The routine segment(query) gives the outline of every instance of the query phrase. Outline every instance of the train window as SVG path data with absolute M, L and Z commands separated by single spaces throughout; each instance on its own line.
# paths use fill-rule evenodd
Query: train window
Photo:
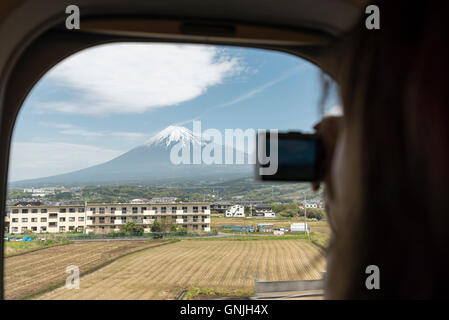
M 323 252 L 329 236 L 322 191 L 312 192 L 308 183 L 259 182 L 254 179 L 255 136 L 260 129 L 313 133 L 313 126 L 321 120 L 322 76 L 320 69 L 299 57 L 269 50 L 207 45 L 143 43 L 116 43 L 89 48 L 65 59 L 53 68 L 36 84 L 23 105 L 15 125 L 10 162 L 5 254 L 5 299 L 160 299 L 253 296 L 257 281 L 320 280 L 326 267 Z M 338 95 L 332 91 L 324 105 L 324 113 L 336 115 L 339 111 Z M 25 210 L 30 210 L 35 218 L 27 220 Z

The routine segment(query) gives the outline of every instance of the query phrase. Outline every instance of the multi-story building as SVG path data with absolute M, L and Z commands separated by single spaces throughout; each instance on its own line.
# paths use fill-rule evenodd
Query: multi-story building
M 134 222 L 139 225 L 143 225 L 146 231 L 148 232 L 155 220 L 162 224 L 175 225 L 178 227 L 184 227 L 189 231 L 199 231 L 210 232 L 210 205 L 207 203 L 164 203 L 150 204 L 143 204 L 88 204 L 86 208 L 86 230 L 97 233 L 106 233 L 119 230 L 119 227 L 129 221 Z
M 19 203 L 13 206 L 9 206 L 9 232 L 14 234 L 18 233 L 22 233 L 28 230 L 37 233 L 44 233 L 48 232 L 53 233 L 59 232 L 78 231 L 83 230 L 86 224 L 85 206 L 46 206 L 38 202 L 34 203 Z
M 153 204 L 143 203 L 139 204 L 133 203 L 121 203 L 113 204 L 101 203 L 72 206 L 67 205 L 61 206 L 46 206 L 42 204 L 33 204 L 19 203 L 13 206 L 9 206 L 10 220 L 10 233 L 22 233 L 27 230 L 37 233 L 50 233 L 75 231 L 102 233 L 117 232 L 123 224 L 130 221 L 143 226 L 145 232 L 149 232 L 154 221 L 158 221 L 162 224 L 173 224 L 179 227 L 184 227 L 190 232 L 201 231 L 210 232 L 210 205 L 206 203 L 163 203 Z
M 216 202 L 211 204 L 210 209 L 218 213 L 226 213 L 226 211 L 232 207 L 232 204 L 228 202 Z

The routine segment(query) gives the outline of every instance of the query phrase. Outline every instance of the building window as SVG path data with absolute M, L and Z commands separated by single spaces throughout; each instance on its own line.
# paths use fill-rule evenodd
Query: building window
M 22 233 L 26 231 L 27 229 L 27 227 L 22 227 L 21 230 Z
M 22 218 L 22 223 L 23 223 L 26 222 L 24 223 L 28 222 L 28 218 Z
M 206 209 L 207 211 L 207 206 L 202 206 L 201 208 L 201 212 L 204 213 L 205 211 Z
M 13 218 L 12 221 L 13 223 L 17 223 L 18 222 L 18 218 Z
M 193 222 L 198 222 L 198 216 L 193 216 Z
M 193 213 L 198 213 L 198 206 L 194 206 L 193 209 Z
M 116 209 L 115 207 L 111 207 L 110 210 L 111 213 L 115 213 Z
M 28 212 L 28 209 L 22 209 L 22 213 L 25 214 L 29 213 Z
M 81 213 L 85 212 L 84 211 L 84 208 L 78 208 L 78 212 Z
M 37 227 L 31 227 L 31 229 L 33 232 L 37 232 Z
M 59 228 L 59 232 L 65 232 L 65 226 L 60 226 Z
M 89 211 L 92 211 L 90 212 L 95 213 L 96 212 L 96 208 L 90 208 Z
M 69 213 L 74 213 L 75 212 L 75 208 L 69 208 Z
M 57 222 L 49 222 L 49 227 L 56 227 L 57 226 Z
M 66 213 L 66 208 L 60 208 L 59 211 L 61 213 Z
M 147 208 L 146 207 L 141 207 L 141 213 L 145 213 L 143 212 L 147 210 Z
M 188 210 L 187 207 L 182 207 L 183 213 L 187 213 Z
M 41 213 L 47 213 L 48 212 L 47 209 L 41 209 Z
M 172 213 L 176 213 L 177 209 L 177 207 L 172 207 L 171 210 Z
M 161 207 L 161 213 L 166 213 L 166 207 Z
M 182 216 L 183 222 L 187 222 L 187 216 Z
M 15 214 L 16 214 L 20 211 L 17 209 L 12 209 L 12 213 Z
M 152 211 L 153 210 L 157 213 L 158 212 L 158 208 L 156 207 L 152 207 Z
M 60 217 L 59 220 L 61 222 L 65 222 L 66 220 L 66 218 L 64 217 Z
M 198 229 L 198 225 L 193 225 L 193 229 L 196 230 Z
M 57 218 L 58 214 L 56 213 L 50 213 L 49 216 L 51 218 Z
M 74 222 L 75 221 L 75 217 L 69 217 L 69 222 Z
M 122 213 L 126 213 L 127 212 L 127 208 L 126 207 L 122 207 Z
M 32 208 L 31 213 L 38 213 L 38 209 L 33 209 Z
M 99 213 L 102 214 L 106 213 L 105 212 L 105 208 L 104 207 L 100 207 L 99 209 Z
M 134 214 L 138 213 L 138 208 L 136 207 L 132 207 L 132 213 Z
M 69 226 L 69 231 L 72 231 L 76 228 L 74 226 Z
M 43 217 L 41 218 L 41 222 L 47 222 L 47 218 Z
M 31 222 L 37 222 L 37 218 L 31 218 Z
M 12 232 L 15 232 L 13 233 L 18 232 L 18 227 L 12 227 Z
M 81 222 L 85 221 L 84 220 L 84 217 L 78 217 L 78 221 Z
M 41 232 L 46 232 L 47 228 L 45 226 L 41 226 L 40 229 Z

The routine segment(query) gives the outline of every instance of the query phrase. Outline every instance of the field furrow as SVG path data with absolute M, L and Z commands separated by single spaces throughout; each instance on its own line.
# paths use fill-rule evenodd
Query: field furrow
M 195 287 L 226 291 L 230 292 L 235 290 L 248 291 L 254 290 L 255 279 L 271 281 L 317 279 L 321 277 L 321 272 L 325 267 L 325 259 L 320 250 L 306 240 L 258 240 L 236 241 L 223 239 L 219 241 L 207 240 L 186 240 L 142 251 L 125 256 L 94 272 L 81 277 L 79 290 L 71 290 L 61 287 L 41 295 L 39 299 L 175 299 L 182 290 Z M 95 257 L 96 261 L 101 258 L 96 257 L 97 246 L 86 250 L 91 257 Z M 67 263 L 65 252 L 63 261 Z M 45 266 L 49 262 L 41 261 Z

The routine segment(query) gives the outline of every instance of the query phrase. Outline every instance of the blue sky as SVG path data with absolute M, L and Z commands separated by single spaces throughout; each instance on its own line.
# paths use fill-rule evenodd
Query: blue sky
M 160 44 L 109 44 L 85 50 L 63 61 L 47 73 L 33 89 L 24 103 L 15 126 L 10 164 L 10 181 L 39 177 L 68 172 L 103 162 L 144 143 L 153 135 L 170 125 L 181 125 L 191 129 L 193 119 L 202 121 L 202 129 L 215 128 L 221 131 L 232 128 L 254 128 L 310 131 L 320 117 L 318 104 L 321 93 L 320 70 L 306 61 L 287 54 L 265 50 L 214 46 Z M 328 110 L 335 110 L 339 103 L 334 93 L 325 105 Z

